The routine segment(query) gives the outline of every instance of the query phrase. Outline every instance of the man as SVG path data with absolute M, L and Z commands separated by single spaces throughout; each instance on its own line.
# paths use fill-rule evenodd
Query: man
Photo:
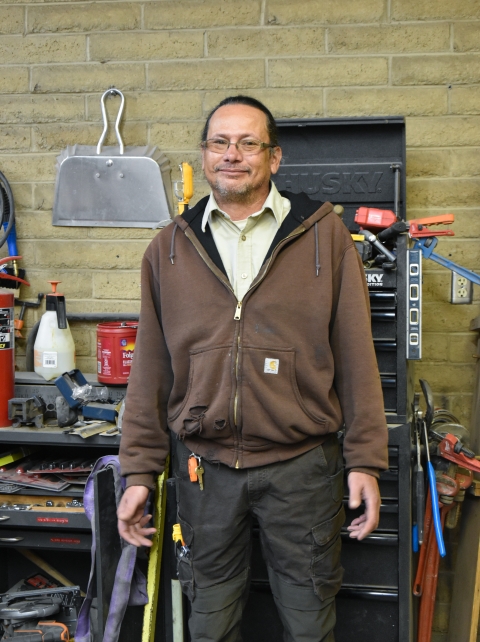
M 147 250 L 142 265 L 142 306 L 133 367 L 129 383 L 120 456 L 128 486 L 118 511 L 120 535 L 133 545 L 149 545 L 145 502 L 155 476 L 162 472 L 169 447 L 169 429 L 173 434 L 174 464 L 177 487 L 178 518 L 186 548 L 178 560 L 179 579 L 191 602 L 190 634 L 194 642 L 236 642 L 240 639 L 240 621 L 248 590 L 251 522 L 256 516 L 273 595 L 285 630 L 285 641 L 332 642 L 335 619 L 334 597 L 341 585 L 340 530 L 343 523 L 343 463 L 336 432 L 345 425 L 344 453 L 352 509 L 365 502 L 365 513 L 349 526 L 350 536 L 361 540 L 377 526 L 379 513 L 378 471 L 387 467 L 387 434 L 380 381 L 371 337 L 367 290 L 361 262 L 347 229 L 334 213 L 331 203 L 317 203 L 302 194 L 279 193 L 270 179 L 282 160 L 274 120 L 267 107 L 250 97 L 238 96 L 224 99 L 208 117 L 202 138 L 203 170 L 213 192 L 159 233 Z

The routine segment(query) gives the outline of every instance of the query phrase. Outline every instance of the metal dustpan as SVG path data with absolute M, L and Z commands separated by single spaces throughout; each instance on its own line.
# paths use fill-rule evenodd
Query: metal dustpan
M 109 89 L 102 95 L 101 102 L 104 129 L 96 147 L 81 145 L 68 146 L 57 158 L 57 172 L 52 224 L 58 226 L 132 227 L 153 228 L 161 226 L 171 219 L 172 203 L 169 160 L 155 147 L 125 147 L 119 131 L 125 103 L 123 93 L 117 89 Z M 122 98 L 115 124 L 115 132 L 119 145 L 101 148 L 109 129 L 104 101 L 108 95 L 117 95 Z

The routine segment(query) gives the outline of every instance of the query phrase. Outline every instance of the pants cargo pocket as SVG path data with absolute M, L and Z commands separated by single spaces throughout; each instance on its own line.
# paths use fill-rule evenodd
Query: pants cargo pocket
M 188 598 L 192 602 L 195 596 L 195 586 L 192 557 L 193 555 L 192 547 L 193 541 L 193 529 L 188 523 L 181 519 L 178 520 L 181 526 L 183 539 L 185 543 L 185 547 L 189 550 L 187 553 L 178 546 L 176 551 L 177 563 L 177 574 L 181 585 L 182 591 Z
M 345 520 L 345 512 L 342 504 L 340 509 L 334 517 L 314 527 L 312 531 L 314 542 L 312 549 L 312 558 L 310 570 L 315 593 L 322 601 L 334 597 L 341 587 L 343 576 L 343 568 L 341 565 L 341 543 L 340 530 Z
M 344 493 L 344 468 L 342 467 L 333 475 L 328 478 L 329 479 L 330 487 L 332 498 L 334 502 L 338 502 L 342 501 Z

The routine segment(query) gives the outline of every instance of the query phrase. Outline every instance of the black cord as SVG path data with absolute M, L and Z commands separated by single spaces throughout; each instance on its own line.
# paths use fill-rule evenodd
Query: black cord
M 6 214 L 5 209 L 5 205 L 8 205 L 8 221 L 6 229 L 3 235 L 0 239 L 0 248 L 4 245 L 11 231 L 15 221 L 15 213 L 13 193 L 9 184 L 4 174 L 0 170 L 0 194 L 1 192 L 0 203 L 1 206 L 0 211 L 2 215 L 2 228 Z

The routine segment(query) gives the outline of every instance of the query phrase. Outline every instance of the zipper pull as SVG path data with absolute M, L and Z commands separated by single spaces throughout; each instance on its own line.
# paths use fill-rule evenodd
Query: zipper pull
M 234 317 L 234 320 L 240 320 L 241 317 L 242 303 L 243 302 L 239 301 L 238 300 Z

